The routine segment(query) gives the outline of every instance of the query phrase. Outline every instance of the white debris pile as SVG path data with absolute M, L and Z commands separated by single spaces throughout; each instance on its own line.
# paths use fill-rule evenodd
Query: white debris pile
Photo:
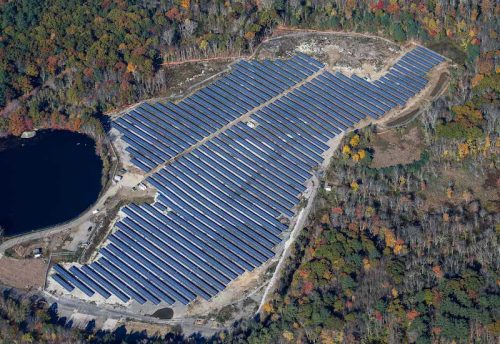
M 317 55 L 322 53 L 323 51 L 321 46 L 317 44 L 316 40 L 309 40 L 311 41 L 304 42 L 297 46 L 295 50 L 302 53 L 310 55 Z

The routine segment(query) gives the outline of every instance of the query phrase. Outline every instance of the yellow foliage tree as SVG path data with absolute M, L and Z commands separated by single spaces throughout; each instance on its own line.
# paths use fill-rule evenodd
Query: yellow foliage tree
M 358 151 L 358 153 L 360 160 L 363 160 L 367 155 L 365 150 L 362 149 Z
M 34 64 L 28 64 L 25 69 L 26 75 L 31 76 L 29 77 L 34 77 L 38 76 L 38 69 L 36 65 Z
M 439 23 L 433 18 L 429 18 L 427 21 L 427 28 L 429 32 L 429 33 L 433 38 L 439 31 Z
M 354 162 L 358 162 L 360 159 L 360 157 L 358 153 L 356 153 L 352 155 L 352 159 Z
M 294 340 L 294 336 L 292 332 L 285 330 L 282 334 L 283 338 L 288 342 L 292 342 Z
M 374 208 L 370 206 L 368 206 L 365 210 L 365 216 L 369 218 L 374 214 L 375 214 L 375 208 Z
M 349 146 L 348 145 L 344 145 L 342 149 L 342 153 L 345 155 L 349 155 L 351 152 L 351 150 Z
M 459 144 L 458 145 L 458 155 L 460 160 L 463 159 L 468 156 L 470 152 L 470 148 L 468 143 L 461 143 Z
M 484 75 L 482 74 L 476 74 L 471 80 L 471 85 L 473 88 L 477 86 L 484 78 Z
M 405 251 L 406 247 L 404 244 L 405 243 L 401 240 L 397 240 L 395 245 L 393 249 L 394 254 L 397 255 L 401 254 Z
M 484 157 L 485 156 L 486 156 L 488 152 L 491 147 L 491 140 L 489 136 L 490 135 L 487 135 L 482 149 Z
M 206 50 L 208 46 L 208 42 L 207 41 L 203 39 L 203 40 L 200 41 L 199 46 L 201 50 Z
M 343 331 L 336 331 L 325 329 L 323 329 L 320 334 L 320 340 L 321 344 L 334 344 L 343 343 L 344 341 L 344 336 Z
M 450 187 L 448 187 L 447 190 L 447 196 L 448 198 L 452 198 L 453 196 L 453 189 Z
M 476 125 L 484 119 L 481 112 L 472 106 L 466 105 L 457 105 L 451 107 L 452 111 L 455 115 L 455 120 L 460 123 L 468 127 L 472 127 L 472 126 Z
M 465 20 L 462 19 L 461 21 L 457 22 L 457 27 L 458 31 L 464 32 L 467 28 L 467 24 L 466 24 Z
M 133 63 L 129 62 L 127 66 L 127 72 L 132 73 L 136 71 L 136 67 Z
M 272 305 L 268 302 L 266 302 L 263 307 L 264 312 L 269 314 L 273 312 L 274 310 Z
M 472 199 L 472 195 L 473 197 L 472 193 L 468 190 L 466 190 L 462 193 L 462 197 L 467 203 L 471 201 Z
M 384 235 L 385 243 L 387 247 L 394 248 L 394 247 L 396 243 L 396 238 L 393 232 L 389 229 L 385 228 L 384 231 Z
M 344 10 L 344 14 L 347 19 L 351 19 L 353 10 L 356 8 L 356 0 L 347 0 L 345 3 Z
M 253 39 L 255 36 L 255 32 L 251 31 L 249 31 L 244 34 L 245 39 L 249 41 Z
M 190 7 L 190 0 L 181 0 L 180 4 L 183 9 L 188 10 Z
M 32 343 L 34 342 L 34 338 L 32 334 L 31 333 L 27 333 L 22 335 L 21 339 L 23 343 Z
M 366 271 L 370 270 L 371 266 L 369 259 L 365 258 L 363 260 L 363 267 L 365 271 Z
M 400 176 L 399 179 L 399 184 L 400 186 L 404 186 L 406 183 L 406 178 L 404 176 Z
M 443 217 L 443 221 L 445 222 L 449 222 L 449 214 L 445 212 L 442 217 Z
M 478 12 L 476 8 L 473 8 L 472 12 L 471 13 L 471 21 L 474 22 L 476 21 L 478 16 Z
M 360 136 L 357 134 L 355 134 L 350 140 L 350 146 L 353 147 L 357 147 L 360 141 Z
M 350 186 L 351 186 L 351 187 L 354 191 L 358 191 L 359 189 L 359 184 L 355 181 L 353 181 Z

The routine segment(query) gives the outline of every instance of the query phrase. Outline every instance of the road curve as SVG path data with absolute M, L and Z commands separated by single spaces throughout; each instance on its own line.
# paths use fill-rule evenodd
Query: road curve
M 85 222 L 94 216 L 93 211 L 97 209 L 101 209 L 108 198 L 116 194 L 120 187 L 117 183 L 109 187 L 93 206 L 89 208 L 83 213 L 71 221 L 42 230 L 36 231 L 16 237 L 7 240 L 0 245 L 0 258 L 2 258 L 6 250 L 16 245 L 33 240 L 42 239 L 75 227 Z

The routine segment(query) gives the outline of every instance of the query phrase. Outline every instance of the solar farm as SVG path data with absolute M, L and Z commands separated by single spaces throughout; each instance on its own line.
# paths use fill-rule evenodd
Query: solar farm
M 121 209 L 122 215 L 94 261 L 87 265 L 55 265 L 50 276 L 65 292 L 81 298 L 104 300 L 125 304 L 186 305 L 198 298 L 210 300 L 240 276 L 259 267 L 275 255 L 277 246 L 282 243 L 307 185 L 317 167 L 322 164 L 330 140 L 365 119 L 377 119 L 393 109 L 403 106 L 426 87 L 428 72 L 446 59 L 432 51 L 418 45 L 399 59 L 385 75 L 375 81 L 331 71 L 327 66 L 309 56 L 300 53 L 286 60 L 240 61 L 233 65 L 229 73 L 177 103 L 143 103 L 114 121 L 113 128 L 119 133 L 133 164 L 145 174 L 144 182 L 158 190 L 154 204 L 129 205 Z

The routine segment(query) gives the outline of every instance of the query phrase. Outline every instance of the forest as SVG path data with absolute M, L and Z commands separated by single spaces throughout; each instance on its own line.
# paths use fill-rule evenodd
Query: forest
M 1 3 L 0 76 L 0 132 L 16 134 L 33 127 L 64 127 L 69 129 L 95 119 L 95 115 L 144 98 L 161 95 L 170 84 L 161 62 L 203 56 L 249 53 L 278 26 L 373 33 L 400 42 L 416 40 L 451 58 L 457 66 L 452 69 L 449 90 L 407 126 L 391 130 L 402 144 L 415 132 L 419 158 L 394 165 L 374 167 L 386 148 L 377 127 L 371 126 L 347 135 L 325 176 L 325 181 L 335 186 L 331 192 L 322 191 L 316 200 L 310 222 L 299 238 L 276 291 L 260 319 L 242 319 L 230 329 L 204 341 L 222 343 L 497 343 L 500 336 L 499 311 L 500 307 L 498 239 L 499 233 L 498 115 L 500 86 L 498 60 L 498 25 L 500 5 L 493 1 L 359 1 L 353 0 L 317 1 L 96 1 L 25 1 Z M 30 343 L 121 342 L 116 333 L 71 329 L 55 318 L 52 308 L 26 299 L 19 301 L 4 295 L 0 308 L 0 343 Z M 178 342 L 183 336 L 177 333 L 166 337 L 141 337 L 142 342 Z

